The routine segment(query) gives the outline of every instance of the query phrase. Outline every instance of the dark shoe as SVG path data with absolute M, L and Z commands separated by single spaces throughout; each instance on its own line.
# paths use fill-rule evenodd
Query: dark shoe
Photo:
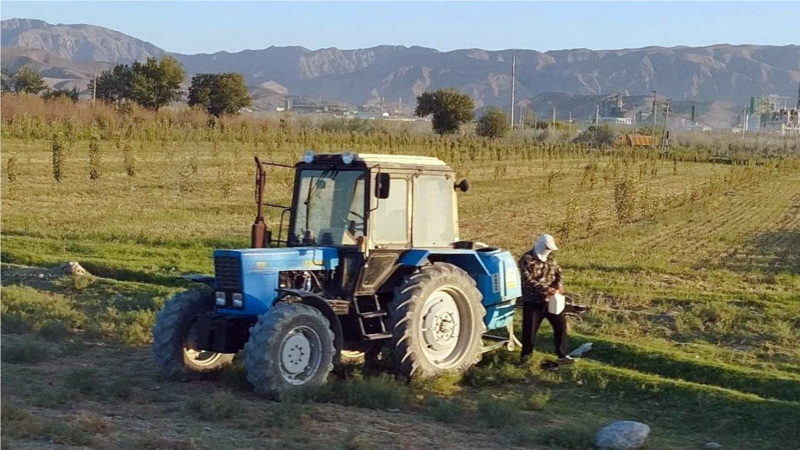
M 557 359 L 557 363 L 560 365 L 569 365 L 573 364 L 575 360 L 571 357 L 569 356 L 565 356 L 565 357 Z
M 559 370 L 559 366 L 556 362 L 548 360 L 546 360 L 541 363 L 540 367 L 543 371 L 544 370 L 552 372 L 556 372 Z

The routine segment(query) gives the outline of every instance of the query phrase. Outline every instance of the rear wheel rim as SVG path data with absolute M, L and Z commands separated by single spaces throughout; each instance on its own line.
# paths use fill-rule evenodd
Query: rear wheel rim
M 301 325 L 291 329 L 282 339 L 279 348 L 279 364 L 281 375 L 286 382 L 293 385 L 303 385 L 317 374 L 321 365 L 322 353 L 321 355 L 322 341 L 318 333 L 309 326 Z
M 201 350 L 195 350 L 184 346 L 184 355 L 193 365 L 203 367 L 212 366 L 216 364 L 222 356 L 224 354 Z
M 472 324 L 471 310 L 467 304 L 468 300 L 462 292 L 452 287 L 446 287 L 433 292 L 422 305 L 421 325 L 419 329 L 419 340 L 424 357 L 438 369 L 449 369 L 457 366 L 471 344 L 474 332 Z

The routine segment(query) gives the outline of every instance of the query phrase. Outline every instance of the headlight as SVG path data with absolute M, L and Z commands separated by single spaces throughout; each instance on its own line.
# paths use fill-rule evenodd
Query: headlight
M 349 164 L 348 165 L 352 163 L 356 155 L 348 151 L 347 151 L 342 154 L 342 160 L 345 164 Z
M 216 292 L 216 305 L 220 306 L 224 306 L 226 303 L 226 297 L 224 292 Z
M 243 299 L 242 294 L 238 293 L 234 293 L 232 296 L 232 305 L 235 307 L 242 307 L 243 305 Z
M 314 152 L 311 150 L 306 150 L 303 156 L 303 161 L 308 164 L 312 163 L 314 160 Z

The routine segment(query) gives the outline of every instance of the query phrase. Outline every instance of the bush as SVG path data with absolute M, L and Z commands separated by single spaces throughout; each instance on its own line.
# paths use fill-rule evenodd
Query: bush
M 595 430 L 588 428 L 572 425 L 560 428 L 545 428 L 536 435 L 535 442 L 550 447 L 555 447 L 570 450 L 585 450 L 592 447 L 595 435 Z
M 459 384 L 462 378 L 462 374 L 455 371 L 448 371 L 434 376 L 425 378 L 419 377 L 415 377 L 412 381 L 412 386 L 415 391 L 419 391 L 423 393 L 431 393 L 448 397 L 454 394 L 460 390 Z
M 513 404 L 507 402 L 486 398 L 479 401 L 477 412 L 479 421 L 488 428 L 503 428 L 518 425 L 521 420 L 518 410 Z
M 62 342 L 70 333 L 70 329 L 66 325 L 61 322 L 54 321 L 45 325 L 38 333 L 46 340 L 50 342 Z
M 188 408 L 197 414 L 202 420 L 211 421 L 216 421 L 229 419 L 234 417 L 240 413 L 243 409 L 242 402 L 231 394 L 225 391 L 218 391 L 209 396 L 196 396 L 191 398 L 187 403 Z
M 463 415 L 464 412 L 462 403 L 457 400 L 448 400 L 435 397 L 431 397 L 426 401 L 425 408 L 426 414 L 438 421 L 448 423 L 453 422 Z
M 505 136 L 511 128 L 509 120 L 504 112 L 497 108 L 487 108 L 483 116 L 478 121 L 476 127 L 476 133 L 478 136 L 490 138 L 501 138 Z
M 90 368 L 71 369 L 65 374 L 64 384 L 67 389 L 74 390 L 82 394 L 87 395 L 99 392 L 102 387 L 100 384 L 96 370 Z
M 638 180 L 632 177 L 629 177 L 615 184 L 614 193 L 615 212 L 619 223 L 628 223 L 635 220 L 636 205 L 636 201 L 638 194 Z
M 360 380 L 342 381 L 334 383 L 327 394 L 323 393 L 321 397 L 322 401 L 328 401 L 342 404 L 346 406 L 351 406 L 375 409 L 398 409 L 409 403 L 411 397 L 409 387 L 404 383 L 389 375 L 382 375 L 377 377 Z
M 17 364 L 36 364 L 44 361 L 48 358 L 49 353 L 43 345 L 35 342 L 27 341 L 28 342 L 11 343 L 3 342 L 1 358 L 2 362 Z
M 607 124 L 601 125 L 592 125 L 586 130 L 580 133 L 573 141 L 575 143 L 588 144 L 592 146 L 592 147 L 601 148 L 612 146 L 616 137 L 616 133 L 611 126 Z

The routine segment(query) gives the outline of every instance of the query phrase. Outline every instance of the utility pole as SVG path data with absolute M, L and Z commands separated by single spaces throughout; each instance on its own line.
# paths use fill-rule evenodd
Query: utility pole
M 570 109 L 569 114 L 569 127 L 568 129 L 569 131 L 570 136 L 572 132 L 572 112 Z
M 665 117 L 662 136 L 661 151 L 663 154 L 666 150 L 667 138 L 667 127 L 669 115 L 670 110 L 671 98 L 667 98 Z
M 632 104 L 632 134 L 634 134 L 635 136 L 636 130 L 636 106 L 635 100 Z
M 600 122 L 600 104 L 596 105 L 596 110 L 594 122 L 595 126 L 599 126 Z
M 511 76 L 512 80 L 511 93 L 511 97 L 510 120 L 512 128 L 513 130 L 515 123 L 514 116 L 515 118 L 515 94 L 516 64 L 516 60 L 515 55 L 512 55 L 512 65 Z
M 94 104 L 96 100 L 96 86 L 97 82 L 96 69 L 93 73 L 93 84 L 92 99 L 92 103 Z
M 552 131 L 555 131 L 556 115 L 556 109 L 554 106 L 552 109 L 552 118 L 551 127 Z
M 655 131 L 657 123 L 656 109 L 657 99 L 657 92 L 656 90 L 652 90 L 653 95 L 652 114 L 653 121 L 651 133 L 651 137 L 653 142 L 653 146 L 655 146 Z

